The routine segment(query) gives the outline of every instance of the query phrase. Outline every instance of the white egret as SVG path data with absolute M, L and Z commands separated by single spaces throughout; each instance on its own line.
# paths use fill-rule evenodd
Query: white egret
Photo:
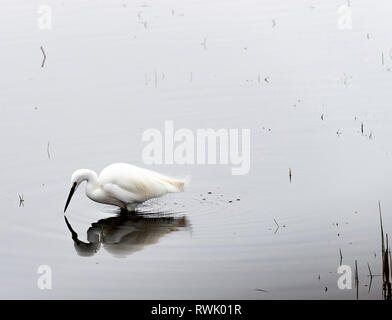
M 98 176 L 96 172 L 88 169 L 82 169 L 76 170 L 72 175 L 71 180 L 72 186 L 63 212 L 65 212 L 75 191 L 82 182 L 86 180 L 86 193 L 87 197 L 96 202 L 117 206 L 124 210 L 131 211 L 135 210 L 136 206 L 149 199 L 159 197 L 171 192 L 183 192 L 186 181 L 172 178 L 163 175 L 156 172 L 125 163 L 115 163 L 104 168 Z

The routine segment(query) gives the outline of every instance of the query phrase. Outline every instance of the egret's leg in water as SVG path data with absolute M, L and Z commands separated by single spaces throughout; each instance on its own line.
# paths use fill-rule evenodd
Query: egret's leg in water
M 136 210 L 136 207 L 140 204 L 138 203 L 128 203 L 126 206 L 126 210 L 124 211 L 132 212 L 136 212 L 135 208 Z

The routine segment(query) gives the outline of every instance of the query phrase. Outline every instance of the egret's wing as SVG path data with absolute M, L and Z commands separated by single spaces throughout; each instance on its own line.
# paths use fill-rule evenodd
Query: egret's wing
M 109 196 L 122 202 L 125 204 L 128 203 L 137 202 L 141 202 L 143 201 L 139 195 L 138 197 L 138 194 L 132 192 L 113 183 L 105 183 L 103 187 L 104 190 Z
M 106 168 L 101 172 L 100 177 L 101 182 L 105 188 L 109 188 L 107 192 L 111 192 L 123 199 L 129 199 L 133 201 L 126 201 L 128 202 L 136 201 L 140 202 L 145 201 L 151 198 L 161 196 L 169 192 L 177 192 L 182 191 L 183 185 L 184 183 L 149 170 L 126 164 L 116 164 Z

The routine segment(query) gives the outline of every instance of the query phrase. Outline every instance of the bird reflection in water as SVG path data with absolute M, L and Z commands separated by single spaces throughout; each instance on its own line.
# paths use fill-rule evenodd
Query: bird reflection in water
M 116 257 L 125 257 L 135 252 L 143 250 L 145 246 L 152 245 L 158 242 L 163 236 L 176 231 L 187 229 L 189 226 L 188 220 L 184 216 L 180 217 L 164 217 L 153 214 L 136 215 L 134 214 L 121 214 L 121 215 L 100 220 L 92 224 L 87 231 L 87 243 L 79 240 L 78 235 L 73 229 L 67 218 L 64 216 L 67 227 L 71 233 L 75 248 L 77 252 L 80 256 L 92 256 L 97 253 L 102 245 L 111 254 Z

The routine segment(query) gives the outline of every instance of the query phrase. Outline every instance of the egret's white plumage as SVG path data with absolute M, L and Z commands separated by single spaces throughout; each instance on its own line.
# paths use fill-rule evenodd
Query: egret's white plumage
M 72 175 L 71 180 L 72 186 L 64 211 L 65 212 L 73 194 L 82 181 L 86 181 L 86 195 L 92 200 L 101 203 L 114 205 L 130 211 L 134 210 L 137 205 L 149 199 L 159 197 L 172 192 L 182 192 L 184 189 L 185 181 L 168 177 L 156 172 L 125 163 L 115 163 L 104 168 L 98 176 L 94 171 L 87 169 L 80 169 L 75 171 Z

